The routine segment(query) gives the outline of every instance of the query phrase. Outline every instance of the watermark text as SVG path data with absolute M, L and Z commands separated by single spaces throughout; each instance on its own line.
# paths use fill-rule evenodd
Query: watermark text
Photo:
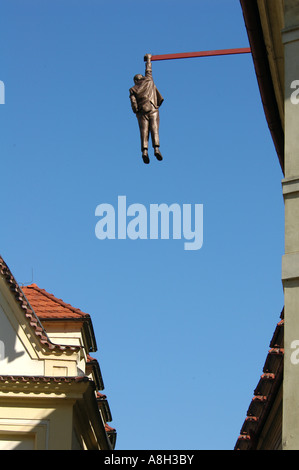
M 105 203 L 100 204 L 96 207 L 95 214 L 99 219 L 95 227 L 95 235 L 99 240 L 112 239 L 128 239 L 135 240 L 140 239 L 145 240 L 149 239 L 154 240 L 158 239 L 165 240 L 170 239 L 179 240 L 185 238 L 184 248 L 186 250 L 199 250 L 203 244 L 203 204 L 194 204 L 193 208 L 191 204 L 183 204 L 182 206 L 176 203 L 169 205 L 164 203 L 158 204 L 150 204 L 148 210 L 145 205 L 138 203 L 131 204 L 127 206 L 126 196 L 118 196 L 117 211 L 112 204 Z
M 4 82 L 0 80 L 0 104 L 5 104 L 5 87 Z
M 0 361 L 4 360 L 5 356 L 5 346 L 3 341 L 1 339 L 0 342 Z
M 295 80 L 293 81 L 292 81 L 290 86 L 291 88 L 296 90 L 292 92 L 290 99 L 292 104 L 296 104 L 295 105 L 299 103 L 299 80 Z

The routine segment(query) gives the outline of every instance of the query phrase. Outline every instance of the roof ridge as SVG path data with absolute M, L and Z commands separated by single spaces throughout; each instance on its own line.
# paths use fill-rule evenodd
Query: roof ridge
M 41 294 L 58 304 L 65 308 L 67 308 L 75 313 L 82 316 L 82 317 L 89 318 L 90 316 L 89 314 L 84 312 L 78 308 L 73 307 L 71 304 L 65 302 L 61 299 L 57 298 L 55 295 L 48 292 L 46 290 L 39 287 L 34 283 L 26 286 L 24 287 L 29 288 L 37 291 Z

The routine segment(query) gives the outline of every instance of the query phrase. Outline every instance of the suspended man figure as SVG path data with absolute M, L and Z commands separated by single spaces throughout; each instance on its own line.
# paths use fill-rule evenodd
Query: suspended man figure
M 155 85 L 152 76 L 152 71 L 151 54 L 146 54 L 144 58 L 146 62 L 145 76 L 138 74 L 134 76 L 134 81 L 135 85 L 130 89 L 130 98 L 133 111 L 136 115 L 139 125 L 141 141 L 141 148 L 143 161 L 147 164 L 149 163 L 148 149 L 149 133 L 151 133 L 152 144 L 156 158 L 160 161 L 162 160 L 162 156 L 160 152 L 159 133 L 159 108 L 164 100 Z

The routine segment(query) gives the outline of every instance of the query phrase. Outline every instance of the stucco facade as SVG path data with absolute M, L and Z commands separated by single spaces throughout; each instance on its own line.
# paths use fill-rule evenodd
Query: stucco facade
M 282 34 L 282 41 L 284 46 L 285 66 L 285 177 L 282 182 L 285 205 L 285 252 L 282 262 L 282 278 L 284 291 L 285 309 L 285 349 L 283 395 L 283 419 L 282 438 L 283 448 L 287 450 L 299 450 L 299 402 L 298 398 L 299 380 L 299 362 L 296 354 L 299 344 L 299 219 L 299 134 L 298 130 L 299 116 L 299 105 L 294 92 L 299 86 L 299 0 L 285 0 L 284 4 L 285 22 Z

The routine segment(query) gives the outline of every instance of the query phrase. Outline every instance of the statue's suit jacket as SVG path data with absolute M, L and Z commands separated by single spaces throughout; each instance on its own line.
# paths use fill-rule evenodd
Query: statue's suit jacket
M 136 112 L 146 113 L 154 109 L 158 109 L 161 105 L 164 100 L 155 85 L 152 76 L 152 69 L 151 62 L 147 62 L 145 75 L 134 87 L 130 88 L 130 97 L 132 108 L 135 114 Z

